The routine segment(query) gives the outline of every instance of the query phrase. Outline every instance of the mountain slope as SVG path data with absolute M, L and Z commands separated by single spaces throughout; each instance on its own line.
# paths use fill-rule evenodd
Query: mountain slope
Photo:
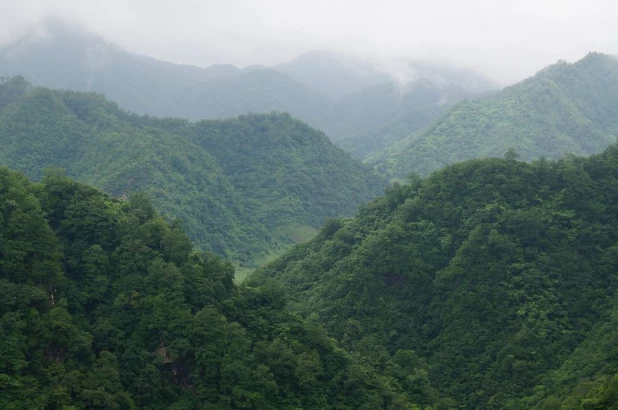
M 450 107 L 464 99 L 478 96 L 477 94 L 452 84 L 438 86 L 425 80 L 420 80 L 403 86 L 392 83 L 385 83 L 364 89 L 356 94 L 348 96 L 341 102 L 341 121 L 331 124 L 325 128 L 328 134 L 333 136 L 333 140 L 356 156 L 362 158 L 387 147 L 406 137 L 412 133 L 428 126 Z
M 295 114 L 304 113 L 307 120 L 320 119 L 330 112 L 325 101 L 303 85 L 276 71 L 259 67 L 242 70 L 230 65 L 216 65 L 206 68 L 168 63 L 128 52 L 98 36 L 58 21 L 52 20 L 0 51 L 0 75 L 9 77 L 22 74 L 37 86 L 103 93 L 122 107 L 137 113 L 159 116 L 179 116 L 190 119 L 209 119 L 230 117 L 254 112 L 289 111 Z
M 317 227 L 328 217 L 353 214 L 357 205 L 380 194 L 386 185 L 385 181 L 330 143 L 325 136 L 285 114 L 255 115 L 233 120 L 192 122 L 178 119 L 159 119 L 129 114 L 99 95 L 29 87 L 23 79 L 16 78 L 0 85 L 0 161 L 38 179 L 46 167 L 62 167 L 71 176 L 99 187 L 117 196 L 124 196 L 135 190 L 143 190 L 149 193 L 158 209 L 170 216 L 180 218 L 197 245 L 245 262 L 292 241 L 285 229 L 292 222 L 301 227 Z
M 251 113 L 265 113 L 273 111 L 288 112 L 294 116 L 303 120 L 314 126 L 330 122 L 334 105 L 328 100 L 294 80 L 269 68 L 256 67 L 244 69 L 237 75 L 228 79 L 215 79 L 197 84 L 178 90 L 172 105 L 168 108 L 169 112 L 173 111 L 175 115 L 195 120 L 204 119 L 219 119 Z
M 288 291 L 291 309 L 304 316 L 317 315 L 330 333 L 350 351 L 371 357 L 375 368 L 401 350 L 412 350 L 428 364 L 428 379 L 441 396 L 453 397 L 461 408 L 515 409 L 522 408 L 577 408 L 588 399 L 616 406 L 614 375 L 618 373 L 614 330 L 618 285 L 616 274 L 618 241 L 618 145 L 613 145 L 600 155 L 587 159 L 569 158 L 555 162 L 543 160 L 530 164 L 511 158 L 474 160 L 450 166 L 424 179 L 416 177 L 406 185 L 395 185 L 385 196 L 362 207 L 354 220 L 330 220 L 313 241 L 295 248 L 248 279 L 251 285 L 276 280 Z
M 283 309 L 282 293 L 275 287 L 251 288 L 234 286 L 232 265 L 211 254 L 194 251 L 188 238 L 178 226 L 165 222 L 144 196 L 136 195 L 129 201 L 118 200 L 92 188 L 57 175 L 48 176 L 39 184 L 31 184 L 24 176 L 0 166 L 0 387 L 0 407 L 4 409 L 95 409 L 246 409 L 410 409 L 414 403 L 390 375 L 376 372 L 338 347 L 315 322 L 301 320 Z
M 325 134 L 313 130 L 305 124 L 292 118 L 287 114 L 268 116 L 244 116 L 236 120 L 227 120 L 198 124 L 196 143 L 214 156 L 237 190 L 247 197 L 261 204 L 254 214 L 269 228 L 302 222 L 318 227 L 331 215 L 351 215 L 368 196 L 376 192 L 376 187 L 385 188 L 384 181 L 359 162 L 350 159 L 349 155 L 334 147 Z
M 403 71 L 395 77 L 388 69 L 363 60 L 326 52 L 311 52 L 289 63 L 270 67 L 254 66 L 242 69 L 228 65 L 216 65 L 206 68 L 173 64 L 130 53 L 98 36 L 56 21 L 49 21 L 38 29 L 0 51 L 0 77 L 21 75 L 39 86 L 103 93 L 122 107 L 137 113 L 159 116 L 176 116 L 194 120 L 226 118 L 243 114 L 276 111 L 287 112 L 313 126 L 325 131 L 334 141 L 346 140 L 345 147 L 360 157 L 391 142 L 404 138 L 427 123 L 449 106 L 465 98 L 473 98 L 490 86 L 480 75 L 447 67 L 409 62 L 402 63 Z
M 235 74 L 238 70 L 232 66 L 207 69 L 190 66 L 173 64 L 130 53 L 96 35 L 66 24 L 60 21 L 48 20 L 45 24 L 4 49 L 0 51 L 0 73 L 5 76 L 21 75 L 40 86 L 85 91 L 97 91 L 120 103 L 122 107 L 138 113 L 161 114 L 166 111 L 165 105 L 179 87 L 184 87 L 213 78 L 224 78 Z
M 425 174 L 454 162 L 472 158 L 503 155 L 508 149 L 514 149 L 525 161 L 543 156 L 554 159 L 567 153 L 586 155 L 599 152 L 615 141 L 618 134 L 618 100 L 614 97 L 618 92 L 618 61 L 614 57 L 592 53 L 572 65 L 562 62 L 547 68 L 535 76 L 508 88 L 493 96 L 479 100 L 462 102 L 448 112 L 433 125 L 368 158 L 368 162 L 392 177 L 403 177 L 410 172 Z

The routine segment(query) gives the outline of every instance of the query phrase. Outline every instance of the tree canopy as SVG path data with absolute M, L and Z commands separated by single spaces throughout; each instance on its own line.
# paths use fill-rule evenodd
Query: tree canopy
M 618 359 L 615 347 L 616 329 L 618 245 L 618 145 L 613 145 L 601 154 L 584 159 L 571 156 L 554 162 L 543 159 L 530 163 L 518 161 L 512 152 L 503 159 L 472 160 L 447 167 L 424 179 L 413 175 L 406 184 L 395 184 L 386 194 L 362 207 L 353 219 L 332 219 L 324 226 L 316 238 L 257 271 L 249 280 L 251 286 L 277 279 L 289 294 L 289 308 L 305 317 L 317 315 L 328 331 L 349 351 L 365 356 L 376 369 L 412 350 L 416 362 L 425 362 L 427 383 L 442 397 L 451 397 L 460 408 L 512 409 L 527 408 L 616 408 Z
M 342 409 L 414 409 L 412 398 L 385 372 L 378 373 L 339 347 L 317 322 L 301 319 L 285 310 L 282 290 L 274 284 L 257 287 L 239 287 L 233 284 L 233 266 L 214 254 L 196 250 L 181 228 L 158 215 L 147 196 L 138 193 L 125 202 L 53 172 L 46 175 L 40 183 L 30 183 L 23 175 L 0 167 L 0 359 L 0 408 L 7 409 L 251 409 Z

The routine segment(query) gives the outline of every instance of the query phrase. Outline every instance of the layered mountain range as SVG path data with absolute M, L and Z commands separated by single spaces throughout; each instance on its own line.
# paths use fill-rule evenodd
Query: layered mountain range
M 341 144 L 359 157 L 390 144 L 425 126 L 447 108 L 462 99 L 474 97 L 498 87 L 479 74 L 450 66 L 409 61 L 383 62 L 355 57 L 335 52 L 318 51 L 308 53 L 290 62 L 270 67 L 254 66 L 241 69 L 230 65 L 214 65 L 206 68 L 168 63 L 126 51 L 96 35 L 52 19 L 0 51 L 0 76 L 22 75 L 34 84 L 46 87 L 103 93 L 124 108 L 140 114 L 181 117 L 195 120 L 225 118 L 249 113 L 286 112 L 324 131 L 335 142 L 346 140 Z
M 414 172 L 424 175 L 455 162 L 475 158 L 501 156 L 508 150 L 515 150 L 524 161 L 543 157 L 556 159 L 567 154 L 588 155 L 600 152 L 615 141 L 618 136 L 618 104 L 615 97 L 618 92 L 618 61 L 616 57 L 599 53 L 591 53 L 575 63 L 559 62 L 542 70 L 534 76 L 485 98 L 461 102 L 444 114 L 430 126 L 417 132 L 381 151 L 372 154 L 366 161 L 392 178 L 404 178 L 407 173 Z
M 135 190 L 149 193 L 158 209 L 172 218 L 178 218 L 197 245 L 242 262 L 251 262 L 296 241 L 306 239 L 329 217 L 353 214 L 357 206 L 382 193 L 388 182 L 331 143 L 324 134 L 285 114 L 250 115 L 228 120 L 192 122 L 175 118 L 159 119 L 128 113 L 99 94 L 53 90 L 32 86 L 20 76 L 0 83 L 0 162 L 37 179 L 49 168 L 62 168 L 71 176 L 99 187 L 118 197 L 129 197 Z
M 500 91 L 478 74 L 431 63 L 369 61 L 331 52 L 313 52 L 276 67 L 182 66 L 132 54 L 95 36 L 52 22 L 0 51 L 0 163 L 18 171 L 0 168 L 0 341 L 0 408 L 309 409 L 618 409 L 618 59 L 594 52 L 575 63 L 560 62 Z M 247 268 L 263 265 L 238 287 L 232 265 L 211 251 Z M 365 165 L 330 141 L 365 159 Z M 266 264 L 265 257 L 286 252 Z

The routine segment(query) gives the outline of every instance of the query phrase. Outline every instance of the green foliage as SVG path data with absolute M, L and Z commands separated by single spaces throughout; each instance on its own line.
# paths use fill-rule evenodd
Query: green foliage
M 324 133 L 315 132 L 301 122 L 293 119 L 287 114 L 266 116 L 253 115 L 240 117 L 236 120 L 226 120 L 214 122 L 199 122 L 196 130 L 198 144 L 218 159 L 223 170 L 237 189 L 252 199 L 252 213 L 270 229 L 303 222 L 318 228 L 328 217 L 352 214 L 355 210 L 350 205 L 356 206 L 370 199 L 366 193 L 376 191 L 375 187 L 384 188 L 381 179 L 372 174 L 342 151 L 333 147 Z
M 367 161 L 389 177 L 402 177 L 411 171 L 426 175 L 449 164 L 473 158 L 500 157 L 511 148 L 527 161 L 544 156 L 551 159 L 559 158 L 568 153 L 578 155 L 588 155 L 600 152 L 615 141 L 618 136 L 618 109 L 615 98 L 618 88 L 618 60 L 611 56 L 591 53 L 583 59 L 573 64 L 560 62 L 543 70 L 533 77 L 511 86 L 492 96 L 474 101 L 461 102 L 445 114 L 434 124 L 383 150 L 370 156 Z
M 280 250 L 294 241 L 284 228 L 293 224 L 317 228 L 329 217 L 352 214 L 358 205 L 378 195 L 386 185 L 386 181 L 330 143 L 325 135 L 292 118 L 287 114 L 251 115 L 229 120 L 192 123 L 184 120 L 141 117 L 123 111 L 100 95 L 28 87 L 23 78 L 13 78 L 0 85 L 0 121 L 0 162 L 19 170 L 36 179 L 40 178 L 47 167 L 64 168 L 69 176 L 98 187 L 118 197 L 127 197 L 137 190 L 147 193 L 159 211 L 179 221 L 200 248 L 213 251 L 249 266 L 258 258 Z
M 395 184 L 384 196 L 362 207 L 353 220 L 329 220 L 314 240 L 296 247 L 248 278 L 250 286 L 277 280 L 286 289 L 291 309 L 305 317 L 316 315 L 343 347 L 377 369 L 386 369 L 417 403 L 448 405 L 452 397 L 460 408 L 614 408 L 616 400 L 614 375 L 618 374 L 616 327 L 618 242 L 618 145 L 611 146 L 603 154 L 584 159 L 569 157 L 552 163 L 543 159 L 530 164 L 516 160 L 512 152 L 503 159 L 473 160 L 451 166 L 423 180 L 414 175 L 406 185 Z
M 413 408 L 405 392 L 385 373 L 378 374 L 339 347 L 315 321 L 304 321 L 283 309 L 285 303 L 281 289 L 271 283 L 261 287 L 235 287 L 232 266 L 214 254 L 196 251 L 177 223 L 167 223 L 155 210 L 147 195 L 132 195 L 129 201 L 119 200 L 51 171 L 40 184 L 32 184 L 22 175 L 0 167 L 0 351 L 0 409 L 240 409 L 306 409 Z
M 271 67 L 253 66 L 242 69 L 229 65 L 218 64 L 207 68 L 174 64 L 134 55 L 96 36 L 52 20 L 43 23 L 47 34 L 45 41 L 28 36 L 0 50 L 0 77 L 23 75 L 38 86 L 103 93 L 122 107 L 137 113 L 164 117 L 177 116 L 193 120 L 216 119 L 274 111 L 287 112 L 324 132 L 360 159 L 428 125 L 450 106 L 463 99 L 478 96 L 471 90 L 494 89 L 493 85 L 477 74 L 438 65 L 411 63 L 402 70 L 418 76 L 420 80 L 410 84 L 398 83 L 388 74 L 375 70 L 375 65 L 359 60 L 342 61 L 341 57 L 319 52 L 310 53 L 287 64 Z

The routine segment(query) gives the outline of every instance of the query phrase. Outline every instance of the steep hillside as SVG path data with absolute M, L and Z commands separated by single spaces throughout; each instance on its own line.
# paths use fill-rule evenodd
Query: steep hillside
M 403 86 L 390 82 L 367 88 L 362 91 L 347 97 L 341 102 L 341 121 L 329 125 L 324 128 L 337 144 L 360 158 L 364 158 L 389 146 L 417 131 L 425 128 L 430 125 L 451 106 L 464 99 L 478 96 L 468 90 L 452 84 L 441 86 L 422 80 Z
M 159 119 L 128 114 L 100 95 L 30 87 L 22 78 L 14 78 L 0 85 L 0 162 L 40 179 L 45 167 L 62 167 L 71 176 L 99 187 L 117 196 L 124 196 L 135 190 L 143 190 L 149 193 L 158 209 L 171 217 L 180 218 L 197 245 L 240 261 L 248 262 L 294 240 L 290 235 L 291 228 L 317 227 L 328 217 L 353 214 L 358 205 L 380 194 L 387 183 L 331 143 L 323 134 L 284 114 L 256 115 L 223 121 L 205 121 L 194 123 L 178 119 Z
M 541 71 L 535 76 L 508 88 L 488 98 L 460 103 L 427 129 L 413 134 L 400 142 L 368 158 L 368 162 L 389 176 L 401 178 L 410 172 L 426 174 L 454 162 L 474 158 L 500 156 L 510 149 L 514 149 L 525 161 L 540 157 L 557 158 L 567 153 L 586 155 L 600 152 L 615 141 L 618 134 L 618 65 L 618 59 L 607 55 L 592 53 L 574 64 L 560 62 Z
M 370 357 L 376 369 L 401 350 L 413 350 L 420 360 L 427 360 L 428 379 L 441 395 L 454 398 L 460 408 L 514 409 L 527 408 L 614 408 L 618 403 L 618 359 L 615 346 L 615 330 L 618 283 L 618 145 L 613 145 L 600 155 L 585 159 L 570 157 L 553 163 L 543 159 L 531 164 L 517 161 L 511 151 L 505 159 L 473 160 L 451 166 L 424 179 L 415 176 L 407 185 L 395 185 L 383 197 L 362 207 L 354 219 L 331 219 L 312 242 L 298 246 L 248 279 L 252 285 L 276 279 L 288 291 L 290 308 L 304 316 L 319 316 L 326 329 L 350 351 Z
M 352 215 L 359 204 L 364 203 L 369 195 L 379 195 L 375 190 L 385 188 L 384 180 L 371 172 L 358 161 L 352 160 L 347 153 L 333 146 L 325 134 L 318 132 L 286 114 L 267 116 L 244 116 L 239 119 L 197 123 L 195 142 L 214 156 L 237 190 L 246 198 L 251 198 L 256 207 L 254 213 L 269 229 L 302 222 L 318 228 L 330 215 Z
M 194 251 L 188 238 L 177 225 L 167 223 L 142 194 L 123 201 L 63 177 L 49 176 L 39 184 L 31 184 L 24 176 L 0 167 L 0 378 L 0 408 L 5 409 L 253 409 L 409 409 L 419 402 L 390 375 L 376 372 L 338 347 L 315 321 L 304 321 L 284 310 L 282 292 L 275 287 L 251 288 L 234 286 L 232 265 L 211 254 Z

